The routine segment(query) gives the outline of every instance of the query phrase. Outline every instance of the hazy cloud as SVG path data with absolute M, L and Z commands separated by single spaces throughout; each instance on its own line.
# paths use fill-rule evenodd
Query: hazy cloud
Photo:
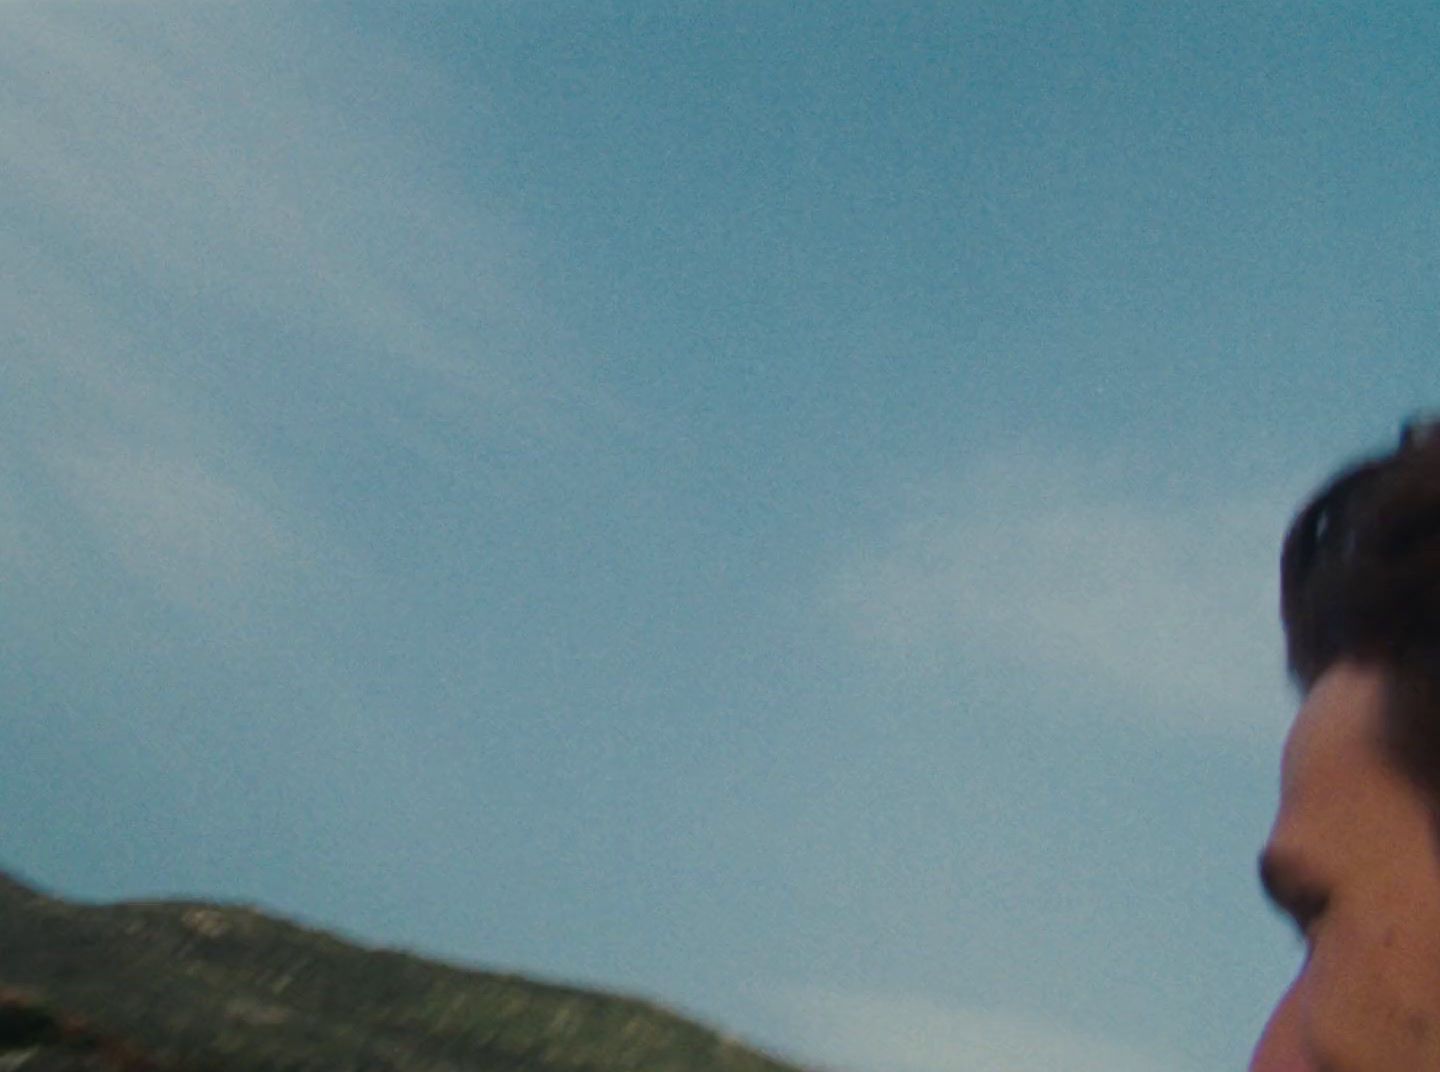
M 1256 705 L 1282 693 L 1273 563 L 1287 503 L 1278 495 L 1216 499 L 1208 495 L 1142 491 L 1114 464 L 1020 452 L 983 461 L 955 480 L 938 482 L 913 500 L 908 515 L 882 538 L 862 547 L 834 571 L 829 597 L 872 657 L 917 672 L 949 663 L 984 660 L 1091 686 L 1125 701 L 1116 709 L 1142 711 L 1147 722 L 1170 711 L 1187 723 L 1233 733 L 1254 725 Z
M 282 566 L 302 566 L 346 541 L 346 524 L 312 500 L 315 462 L 394 447 L 434 465 L 458 465 L 478 439 L 516 437 L 530 447 L 567 436 L 567 424 L 599 395 L 524 286 L 522 246 L 497 210 L 431 162 L 429 146 L 396 120 L 403 100 L 438 92 L 428 76 L 371 40 L 361 50 L 305 27 L 306 13 L 237 8 L 100 7 L 87 10 L 36 4 L 0 8 L 0 59 L 8 73 L 0 98 L 0 160 L 14 184 L 0 247 L 15 270 L 0 307 L 13 333 L 0 374 L 0 413 L 11 459 L 0 481 L 7 520 L 0 528 L 0 562 L 45 552 L 49 534 L 83 524 L 109 555 L 183 605 L 216 605 Z
M 1040 1016 L 1004 1010 L 949 1007 L 924 997 L 909 995 L 843 993 L 819 988 L 799 988 L 790 991 L 781 999 L 782 1013 L 806 1052 L 837 1072 L 1055 1072 L 1183 1072 L 1178 1062 Z
M 64 478 L 79 508 L 89 516 L 97 529 L 110 533 L 124 562 L 138 577 L 152 581 L 171 599 L 201 607 L 274 571 L 276 561 L 290 558 L 296 550 L 275 516 L 246 489 L 227 481 L 192 458 L 153 454 L 130 456 L 116 450 L 99 454 L 70 456 L 61 463 Z

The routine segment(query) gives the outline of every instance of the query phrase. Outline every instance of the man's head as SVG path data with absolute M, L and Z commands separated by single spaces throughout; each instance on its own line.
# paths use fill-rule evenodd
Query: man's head
M 1282 609 L 1291 671 L 1305 698 L 1287 741 L 1282 767 L 1280 808 L 1262 859 L 1262 879 L 1271 898 L 1294 918 L 1306 941 L 1306 961 L 1272 1016 L 1251 1065 L 1255 1072 L 1379 1072 L 1440 1066 L 1440 753 L 1440 428 L 1412 425 L 1396 453 L 1347 470 L 1325 487 L 1294 521 L 1282 556 Z

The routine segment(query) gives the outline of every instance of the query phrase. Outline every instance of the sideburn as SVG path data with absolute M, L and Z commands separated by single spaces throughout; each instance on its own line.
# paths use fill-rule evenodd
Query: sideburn
M 1438 853 L 1440 849 L 1440 650 L 1408 654 L 1404 658 L 1393 660 L 1387 673 L 1382 745 L 1391 763 L 1422 793 L 1430 812 Z

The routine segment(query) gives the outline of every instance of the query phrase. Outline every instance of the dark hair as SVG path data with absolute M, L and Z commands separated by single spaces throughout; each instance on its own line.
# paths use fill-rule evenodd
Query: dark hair
M 1285 539 L 1281 562 L 1281 613 L 1286 636 L 1288 669 L 1296 684 L 1306 693 L 1324 672 L 1343 659 L 1385 667 L 1390 691 L 1386 722 L 1387 744 L 1406 770 L 1440 793 L 1440 419 L 1407 423 L 1397 450 L 1342 470 L 1298 513 Z

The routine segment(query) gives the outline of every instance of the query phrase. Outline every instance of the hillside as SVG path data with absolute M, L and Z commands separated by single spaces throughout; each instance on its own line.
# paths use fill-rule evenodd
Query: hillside
M 402 952 L 372 949 L 244 907 L 194 902 L 146 902 L 90 905 L 50 897 L 0 873 L 0 1072 L 276 1071 L 406 1070 L 417 1072 L 625 1072 L 800 1072 L 648 1002 L 448 965 Z

